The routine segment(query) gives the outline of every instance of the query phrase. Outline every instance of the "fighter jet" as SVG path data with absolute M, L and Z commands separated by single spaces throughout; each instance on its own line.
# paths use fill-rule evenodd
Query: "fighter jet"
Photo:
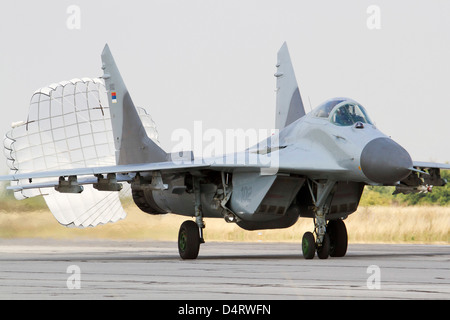
M 90 184 L 99 191 L 120 191 L 123 183 L 130 183 L 134 202 L 145 213 L 155 215 L 171 213 L 196 218 L 184 222 L 179 229 L 178 248 L 181 259 L 197 259 L 203 238 L 204 217 L 221 218 L 228 223 L 234 223 L 246 230 L 289 228 L 301 217 L 313 218 L 313 232 L 305 232 L 302 241 L 303 258 L 312 259 L 316 255 L 321 259 L 346 256 L 348 241 L 344 220 L 357 210 L 365 185 L 396 186 L 396 193 L 429 192 L 433 186 L 443 186 L 447 183 L 440 175 L 440 169 L 450 169 L 450 165 L 413 161 L 404 148 L 377 128 L 364 107 L 355 100 L 342 97 L 329 99 L 306 114 L 287 46 L 284 42 L 277 55 L 275 133 L 243 151 L 205 159 L 195 157 L 192 151 L 169 153 L 148 137 L 108 45 L 104 49 L 101 56 L 104 81 L 108 96 L 115 148 L 116 165 L 99 167 L 13 174 L 0 177 L 0 181 L 19 181 L 8 188 L 16 190 L 51 187 L 62 193 L 82 193 L 84 184 Z M 43 183 L 35 181 L 43 178 L 52 179 Z

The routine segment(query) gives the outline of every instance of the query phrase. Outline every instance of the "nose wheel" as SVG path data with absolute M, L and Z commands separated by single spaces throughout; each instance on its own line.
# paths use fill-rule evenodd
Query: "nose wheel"
M 341 220 L 331 220 L 326 227 L 326 231 L 320 244 L 316 240 L 314 234 L 311 232 L 307 232 L 303 235 L 302 242 L 302 252 L 305 259 L 313 259 L 316 252 L 318 257 L 321 259 L 327 259 L 329 256 L 334 257 L 342 257 L 346 254 L 348 243 L 348 238 L 345 223 Z
M 346 255 L 348 244 L 348 236 L 346 227 L 344 221 L 339 219 L 340 220 L 332 220 L 328 222 L 327 228 L 327 232 L 330 236 L 330 257 L 342 257 Z
M 303 255 L 305 259 L 313 259 L 315 254 L 316 249 L 315 238 L 312 232 L 307 232 L 303 235 L 302 242 L 302 249 Z

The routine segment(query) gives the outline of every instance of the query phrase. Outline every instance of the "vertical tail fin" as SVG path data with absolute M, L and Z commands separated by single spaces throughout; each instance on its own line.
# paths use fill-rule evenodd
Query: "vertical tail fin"
M 282 129 L 298 119 L 304 116 L 305 112 L 302 100 L 297 82 L 286 42 L 285 42 L 279 50 L 277 58 L 277 72 L 275 76 L 277 80 L 276 117 L 276 121 L 275 123 L 276 129 Z
M 115 62 L 108 45 L 106 44 L 101 56 L 102 60 L 104 73 L 103 78 L 104 79 L 109 101 L 111 117 L 116 153 L 116 163 L 120 165 L 125 164 L 152 163 L 157 162 L 162 162 L 167 160 L 167 153 L 148 137 L 135 107 Z

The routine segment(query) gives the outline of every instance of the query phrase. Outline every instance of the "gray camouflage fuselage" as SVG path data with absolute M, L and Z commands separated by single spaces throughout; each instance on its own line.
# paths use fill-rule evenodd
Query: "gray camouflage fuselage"
M 313 217 L 312 200 L 307 180 L 332 180 L 337 182 L 329 204 L 328 219 L 344 218 L 356 210 L 365 184 L 393 184 L 409 175 L 412 162 L 406 151 L 370 123 L 361 123 L 344 126 L 337 125 L 330 120 L 333 111 L 348 103 L 357 104 L 351 99 L 341 99 L 341 103 L 337 104 L 326 118 L 314 116 L 314 111 L 292 123 L 278 133 L 278 137 L 269 137 L 269 141 L 278 141 L 278 146 L 266 141 L 245 151 L 247 155 L 263 150 L 267 151 L 267 145 L 270 145 L 272 156 L 277 158 L 275 172 L 269 175 L 261 174 L 260 166 L 235 169 L 222 163 L 229 163 L 222 158 L 202 160 L 213 167 L 196 173 L 206 181 L 201 186 L 203 216 L 208 217 L 223 217 L 226 213 L 224 208 L 219 205 L 219 200 L 223 199 L 223 188 L 219 170 L 225 170 L 230 184 L 231 195 L 226 207 L 241 220 L 237 223 L 245 229 L 259 229 L 288 227 L 297 221 L 298 216 Z M 165 175 L 162 180 L 169 185 L 167 190 L 149 191 L 142 192 L 149 202 L 154 204 L 154 213 L 170 212 L 188 216 L 194 216 L 194 196 L 189 187 L 190 175 Z M 377 157 L 377 153 L 383 156 L 372 165 L 366 158 Z M 182 193 L 174 191 L 183 189 Z M 292 203 L 297 206 L 291 209 Z

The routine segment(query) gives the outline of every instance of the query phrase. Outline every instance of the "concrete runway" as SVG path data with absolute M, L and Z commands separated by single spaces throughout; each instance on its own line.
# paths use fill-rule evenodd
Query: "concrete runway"
M 73 241 L 65 240 L 17 239 L 13 240 L 0 240 L 0 299 L 189 299 L 253 300 L 324 299 L 450 299 L 450 246 L 420 245 L 349 245 L 347 256 L 342 258 L 304 260 L 301 255 L 301 245 L 293 243 L 224 243 L 210 242 L 202 245 L 198 259 L 193 261 L 183 261 L 178 257 L 176 242 L 87 240 Z

